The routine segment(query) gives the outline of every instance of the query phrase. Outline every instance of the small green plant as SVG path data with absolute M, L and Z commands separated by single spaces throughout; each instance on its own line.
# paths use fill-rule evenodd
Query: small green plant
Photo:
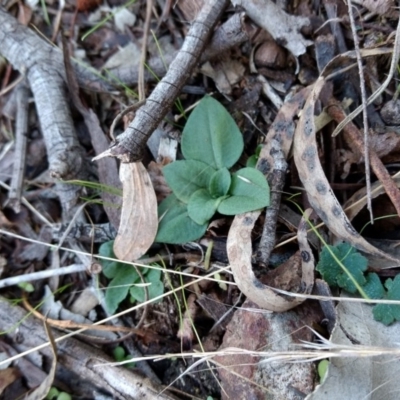
M 136 269 L 132 266 L 115 261 L 101 260 L 103 268 L 103 274 L 110 280 L 105 297 L 105 302 L 108 313 L 114 314 L 119 305 L 129 294 L 131 302 L 141 302 L 145 301 L 145 290 L 141 278 Z M 161 275 L 161 269 L 154 269 L 139 267 L 147 285 L 147 291 L 150 300 L 164 294 L 164 287 Z M 113 250 L 113 245 L 114 241 L 110 241 L 102 244 L 99 249 L 99 255 L 111 258 L 115 258 Z
M 320 260 L 316 268 L 321 274 L 324 280 L 331 286 L 337 286 L 351 293 L 356 293 L 359 287 L 366 296 L 371 299 L 377 299 L 400 300 L 400 275 L 397 275 L 395 279 L 387 279 L 383 286 L 377 273 L 364 273 L 367 269 L 367 259 L 348 243 L 341 243 L 334 246 L 325 246 L 320 255 Z M 382 304 L 378 304 L 373 307 L 373 313 L 374 319 L 381 322 L 386 325 L 389 325 L 395 321 L 400 321 L 400 305 Z M 341 262 L 342 266 L 338 264 L 337 259 Z M 337 260 L 332 256 L 332 252 L 335 255 Z
M 173 193 L 164 200 L 159 206 L 159 215 L 160 221 L 156 241 L 165 243 L 178 244 L 199 239 L 205 232 L 209 221 L 216 212 L 226 215 L 234 215 L 263 208 L 269 205 L 269 185 L 261 172 L 251 167 L 242 168 L 232 174 L 228 171 L 238 160 L 242 153 L 244 146 L 242 136 L 235 122 L 224 107 L 216 100 L 207 96 L 198 105 L 190 115 L 186 124 L 182 135 L 181 148 L 185 160 L 176 161 L 164 167 L 163 171 L 165 178 Z
M 132 357 L 131 355 L 127 355 L 125 349 L 121 346 L 117 346 L 113 351 L 114 359 L 118 362 L 122 362 L 130 360 Z M 124 363 L 124 366 L 128 368 L 134 368 L 135 366 L 135 362 L 131 362 L 129 363 Z
M 45 396 L 46 400 L 71 400 L 72 398 L 70 394 L 66 392 L 60 392 L 56 387 L 52 386 L 49 391 L 46 397 Z

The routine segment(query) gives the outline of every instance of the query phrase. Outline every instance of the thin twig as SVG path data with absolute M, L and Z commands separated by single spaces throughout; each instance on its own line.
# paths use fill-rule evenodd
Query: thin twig
M 364 75 L 361 55 L 360 53 L 359 42 L 353 13 L 351 0 L 348 0 L 348 11 L 355 49 L 357 60 L 360 83 L 363 114 L 363 118 L 364 144 L 364 159 L 366 180 L 367 196 L 367 208 L 369 211 L 371 224 L 375 223 L 374 222 L 372 207 L 371 190 L 371 175 L 370 171 L 369 148 L 368 120 L 367 111 L 367 98 L 365 86 L 365 79 Z
M 21 209 L 21 200 L 26 158 L 27 139 L 29 104 L 29 90 L 23 81 L 17 88 L 17 102 L 18 106 L 17 110 L 16 127 L 15 154 L 12 177 L 9 193 L 8 201 L 11 208 L 17 213 L 19 213 Z
M 37 280 L 50 278 L 56 276 L 65 275 L 80 272 L 86 271 L 87 267 L 82 264 L 72 264 L 72 265 L 55 269 L 40 271 L 32 273 L 26 274 L 21 275 L 0 280 L 0 289 L 25 282 L 33 281 Z
M 145 68 L 147 48 L 148 37 L 149 35 L 150 25 L 152 13 L 153 0 L 146 0 L 146 14 L 143 32 L 142 46 L 141 53 L 141 57 L 139 65 L 138 86 L 139 97 L 139 101 L 143 101 L 146 97 L 145 88 L 144 72 Z

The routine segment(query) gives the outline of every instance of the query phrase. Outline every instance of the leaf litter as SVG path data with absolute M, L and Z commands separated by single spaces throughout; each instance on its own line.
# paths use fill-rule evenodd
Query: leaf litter
M 165 359 L 162 365 L 150 362 L 144 371 L 157 386 L 145 386 L 156 393 L 163 391 L 159 380 L 202 397 L 227 398 L 237 392 L 262 397 L 266 392 L 273 398 L 297 398 L 297 393 L 311 394 L 315 387 L 315 366 L 311 363 L 273 365 L 272 369 L 235 369 L 235 365 L 258 360 L 268 364 L 268 357 L 256 351 L 266 344 L 264 334 L 272 340 L 291 338 L 275 348 L 277 358 L 302 340 L 315 341 L 316 335 L 296 336 L 304 324 L 323 327 L 323 316 L 318 304 L 304 299 L 311 293 L 315 277 L 314 260 L 324 260 L 321 242 L 364 251 L 366 285 L 384 285 L 386 299 L 398 300 L 397 258 L 395 249 L 399 217 L 391 217 L 390 224 L 382 218 L 359 234 L 365 223 L 365 206 L 371 198 L 376 219 L 396 213 L 398 145 L 399 129 L 387 111 L 395 102 L 398 90 L 392 77 L 398 56 L 398 34 L 393 42 L 398 14 L 390 2 L 360 2 L 356 20 L 364 29 L 357 32 L 364 47 L 359 54 L 365 57 L 367 93 L 375 93 L 368 110 L 370 142 L 377 180 L 371 184 L 371 193 L 364 187 L 362 142 L 355 142 L 347 129 L 362 130 L 362 121 L 356 118 L 337 138 L 331 138 L 335 125 L 332 110 L 332 92 L 340 101 L 341 112 L 349 114 L 360 102 L 358 72 L 350 66 L 356 55 L 345 33 L 350 32 L 347 11 L 338 2 L 334 18 L 327 3 L 318 11 L 306 3 L 282 9 L 268 0 L 263 5 L 271 15 L 268 25 L 258 17 L 265 12 L 258 1 L 239 1 L 217 22 L 228 1 L 199 1 L 194 11 L 187 0 L 170 9 L 168 1 L 158 10 L 163 19 L 150 21 L 160 42 L 148 46 L 150 69 L 143 75 L 149 100 L 123 128 L 116 123 L 117 142 L 109 147 L 102 130 L 107 130 L 115 115 L 130 105 L 138 77 L 125 50 L 134 45 L 137 53 L 145 26 L 143 3 L 125 6 L 126 21 L 111 19 L 83 43 L 78 39 L 92 24 L 91 6 L 96 14 L 97 4 L 73 6 L 52 9 L 51 17 L 70 29 L 68 36 L 76 55 L 98 69 L 114 67 L 105 80 L 91 70 L 73 65 L 79 86 L 103 93 L 84 95 L 86 129 L 79 116 L 69 120 L 77 155 L 116 155 L 124 161 L 144 161 L 118 164 L 113 158 L 103 158 L 87 167 L 77 163 L 68 166 L 70 148 L 57 147 L 58 164 L 83 175 L 68 178 L 117 186 L 117 168 L 123 185 L 123 197 L 100 195 L 90 184 L 77 187 L 69 193 L 69 186 L 56 184 L 57 174 L 50 175 L 47 164 L 29 146 L 42 140 L 50 150 L 54 144 L 47 133 L 44 113 L 36 125 L 29 121 L 28 149 L 20 214 L 6 204 L 0 211 L 2 241 L 0 251 L 5 263 L 1 278 L 20 277 L 23 289 L 25 272 L 34 279 L 29 301 L 36 305 L 46 298 L 45 281 L 34 273 L 52 266 L 50 252 L 27 257 L 28 242 L 50 237 L 57 243 L 56 228 L 74 222 L 64 233 L 59 265 L 63 267 L 80 262 L 89 270 L 52 281 L 53 296 L 61 306 L 62 314 L 85 312 L 85 324 L 98 323 L 116 311 L 115 324 L 122 327 L 118 339 L 130 355 L 153 358 L 168 353 L 179 353 L 179 342 L 189 356 L 192 350 L 222 356 L 228 347 L 239 348 L 237 360 L 207 357 L 219 367 L 220 388 L 209 363 L 191 362 L 190 374 L 180 374 L 186 367 L 181 357 Z M 214 126 L 217 106 L 192 127 L 183 120 L 201 110 L 188 111 L 197 101 L 210 93 L 229 110 L 235 125 L 220 125 L 222 141 L 212 134 L 203 148 L 194 134 L 187 145 L 183 136 L 180 149 L 187 160 L 198 156 L 211 162 L 213 171 L 192 198 L 192 191 L 177 194 L 168 172 L 174 164 L 165 168 L 165 180 L 160 167 L 175 159 L 178 136 L 171 135 L 174 115 L 185 115 L 177 120 L 178 131 Z M 345 324 L 347 302 L 339 303 L 332 341 L 340 346 L 343 337 L 370 347 L 373 343 L 357 337 L 365 330 L 381 332 L 383 344 L 394 344 L 389 333 L 372 319 L 373 315 L 387 324 L 399 320 L 396 304 L 384 305 L 355 307 L 355 316 L 365 316 L 350 328 Z M 185 40 L 189 40 L 181 20 L 193 20 L 199 10 L 202 18 L 215 9 L 214 17 L 217 24 L 210 49 L 192 54 L 203 61 L 199 70 L 183 71 L 184 57 L 171 67 L 177 72 L 156 86 Z M 5 144 L 0 159 L 2 198 L 6 198 L 12 159 L 19 156 L 10 141 L 14 77 L 1 68 L 0 75 L 8 91 L 2 91 L 1 142 Z M 20 21 L 31 22 L 44 31 L 44 10 L 32 5 L 0 12 L 2 23 L 18 12 Z M 359 370 L 339 366 L 340 374 L 334 371 L 337 361 L 331 361 L 326 381 L 339 376 L 332 386 L 357 388 Z M 152 159 L 143 146 L 155 121 L 143 126 L 139 121 L 166 116 Z M 376 382 L 373 372 L 364 375 L 364 395 L 378 393 L 392 378 L 388 370 Z M 56 71 L 62 70 L 62 54 L 55 48 L 52 59 L 38 56 Z M 260 190 L 252 209 L 244 207 L 251 185 L 269 188 Z M 0 29 L 0 39 L 5 42 L 4 55 L 13 67 L 20 70 L 21 61 L 9 54 L 4 30 Z M 327 272 L 347 289 L 352 289 L 334 262 Z M 157 230 L 160 220 L 176 226 L 180 236 L 170 241 L 170 232 Z M 81 294 L 90 289 L 92 307 L 75 307 Z M 315 121 L 322 110 L 332 118 L 317 130 Z M 247 160 L 267 177 L 258 185 Z M 236 132 L 236 150 L 230 152 L 224 139 Z M 43 110 L 32 77 L 28 75 L 38 109 Z M 15 286 L 4 293 L 9 299 L 22 296 Z M 362 13 L 366 9 L 385 15 L 385 21 Z M 90 389 L 70 388 L 74 395 L 86 396 Z M 283 376 L 291 381 L 289 390 L 276 382 Z M 224 311 L 218 312 L 209 302 L 224 303 Z M 188 184 L 193 183 L 190 169 L 182 173 Z M 110 294 L 118 293 L 118 299 L 110 310 Z M 311 205 L 314 214 L 300 212 L 293 202 L 305 210 Z M 51 36 L 60 44 L 57 23 Z M 175 91 L 170 94 L 158 90 L 173 85 Z M 126 329 L 136 325 L 135 341 Z M 105 273 L 94 274 L 100 261 Z M 250 211 L 270 204 L 266 212 Z M 132 370 L 123 379 L 137 379 Z M 241 336 L 235 330 L 238 325 L 246 329 Z M 88 371 L 82 370 L 82 377 L 94 378 Z M 388 77 L 388 60 L 395 47 Z M 82 198 L 89 202 L 82 214 Z M 393 239 L 389 248 L 381 239 Z M 257 352 L 247 359 L 246 349 Z M 115 283 L 118 271 L 127 270 Z M 183 161 L 178 150 L 176 166 Z M 104 224 L 114 225 L 105 234 Z M 169 195 L 168 182 L 176 196 Z M 227 194 L 236 202 L 229 205 Z M 310 232 L 310 223 L 319 227 Z M 191 69 L 199 64 L 190 60 Z M 219 213 L 227 214 L 222 223 Z M 115 242 L 104 242 L 114 235 Z M 318 399 L 319 389 L 311 397 Z M 57 371 L 58 382 L 64 381 Z

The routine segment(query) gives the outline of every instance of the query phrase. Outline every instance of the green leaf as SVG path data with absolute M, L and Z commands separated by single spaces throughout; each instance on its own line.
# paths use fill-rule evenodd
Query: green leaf
M 100 262 L 102 266 L 102 272 L 109 280 L 115 277 L 121 265 L 119 262 L 100 259 Z M 112 258 L 116 258 L 113 250 L 114 240 L 103 243 L 99 248 L 99 255 L 102 256 Z
M 149 298 L 149 300 L 159 296 L 164 293 L 164 285 L 160 279 L 161 271 L 156 269 L 151 269 L 147 274 L 145 278 L 145 282 L 152 283 L 147 287 Z M 132 286 L 130 289 L 130 294 L 132 298 L 139 302 L 145 302 L 145 288 L 138 286 Z
M 208 187 L 211 175 L 216 171 L 208 165 L 200 161 L 190 160 L 180 160 L 167 165 L 163 169 L 163 173 L 168 184 L 177 198 L 187 204 L 191 195 L 196 191 L 202 188 L 206 189 Z
M 110 282 L 106 291 L 105 300 L 107 311 L 112 314 L 116 311 L 119 305 L 126 297 L 132 284 L 138 281 L 140 278 L 137 272 L 133 266 L 121 264 L 116 275 Z
M 329 365 L 329 361 L 325 359 L 319 362 L 318 365 L 317 370 L 318 368 L 318 374 L 321 382 L 323 382 L 326 376 L 328 369 Z
M 113 351 L 113 355 L 115 360 L 117 361 L 121 361 L 124 360 L 126 354 L 125 349 L 121 346 L 117 346 Z
M 228 193 L 231 183 L 231 176 L 227 168 L 222 168 L 217 171 L 211 176 L 209 184 L 209 192 L 212 197 L 217 198 L 224 196 Z
M 200 225 L 207 223 L 214 214 L 218 206 L 222 199 L 216 199 L 212 197 L 208 191 L 204 189 L 200 189 L 194 193 L 191 197 L 187 206 L 188 215 L 194 222 Z
M 362 288 L 369 298 L 374 299 L 379 299 L 383 298 L 385 294 L 385 290 L 380 280 L 379 276 L 375 273 L 368 273 L 366 277 L 366 283 Z
M 320 260 L 317 265 L 316 270 L 320 272 L 324 280 L 331 286 L 338 286 L 351 293 L 358 291 L 348 275 L 329 253 L 327 246 L 324 246 L 320 255 Z M 336 256 L 342 263 L 358 284 L 361 286 L 365 285 L 367 281 L 363 273 L 367 268 L 368 260 L 364 257 L 353 247 L 347 243 L 341 243 L 337 245 L 329 247 Z
M 172 194 L 162 201 L 158 208 L 159 224 L 157 235 L 154 242 L 174 244 L 181 244 L 199 239 L 206 232 L 207 224 L 200 225 L 196 223 L 189 217 L 186 205 L 181 202 Z
M 373 311 L 374 319 L 381 322 L 386 325 L 389 325 L 395 321 L 400 321 L 400 305 L 382 304 L 378 304 L 373 307 Z M 389 300 L 400 300 L 400 275 L 397 275 L 394 280 L 390 279 L 386 279 L 385 286 L 388 290 L 387 295 L 384 297 Z
M 232 167 L 240 157 L 244 147 L 242 135 L 234 120 L 220 103 L 211 97 L 205 96 L 200 102 L 190 115 L 183 132 L 181 144 L 182 153 L 186 159 L 202 161 L 216 169 Z
M 246 167 L 256 168 L 256 165 L 258 160 L 258 156 L 254 155 L 253 155 L 249 157 L 246 162 Z
M 243 168 L 232 175 L 232 179 L 231 186 L 229 191 L 230 197 L 222 201 L 218 207 L 218 212 L 225 215 L 233 215 L 256 210 L 268 206 L 270 201 L 270 192 L 267 180 L 261 172 L 253 168 Z

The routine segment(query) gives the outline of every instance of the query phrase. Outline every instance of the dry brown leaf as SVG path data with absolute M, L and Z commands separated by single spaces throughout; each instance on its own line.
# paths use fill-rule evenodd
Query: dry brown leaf
M 123 186 L 123 202 L 121 216 L 121 220 L 117 236 L 114 243 L 114 254 L 121 260 L 133 262 L 143 256 L 152 244 L 156 235 L 158 226 L 157 206 L 157 202 L 155 193 L 148 173 L 141 162 L 120 164 L 120 176 Z
M 0 370 L 0 394 L 2 394 L 4 390 L 8 386 L 14 382 L 20 376 L 20 372 L 15 368 L 10 367 L 2 370 Z
M 380 255 L 381 257 L 393 259 L 367 242 L 354 228 L 344 212 L 341 206 L 333 192 L 323 171 L 318 155 L 314 117 L 315 104 L 325 83 L 325 79 L 321 76 L 315 84 L 313 89 L 307 100 L 297 127 L 294 140 L 294 158 L 300 178 L 307 193 L 310 203 L 318 215 L 330 230 L 339 238 L 346 241 L 358 249 L 374 255 Z

